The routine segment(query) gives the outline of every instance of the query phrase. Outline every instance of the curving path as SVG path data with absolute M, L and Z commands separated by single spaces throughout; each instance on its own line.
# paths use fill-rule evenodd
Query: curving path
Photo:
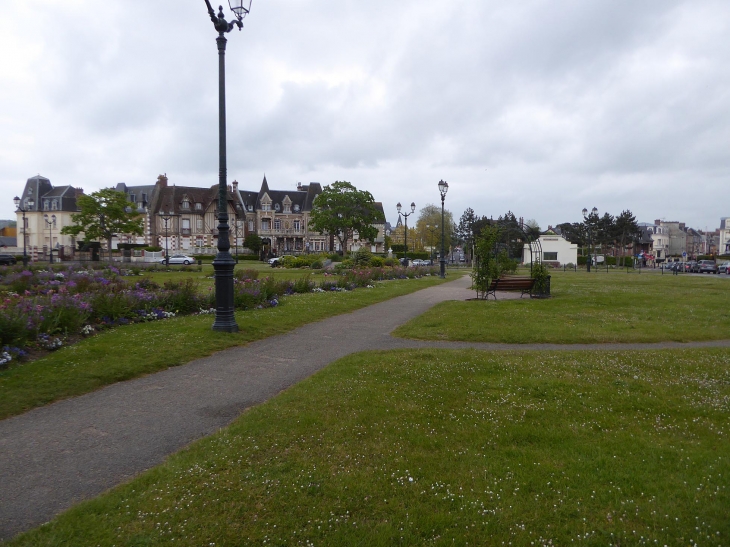
M 466 276 L 452 282 L 380 303 L 354 312 L 304 326 L 287 334 L 235 348 L 145 377 L 112 385 L 92 393 L 52 404 L 0 422 L 0 541 L 41 524 L 79 501 L 90 498 L 162 462 L 168 455 L 230 423 L 246 408 L 266 400 L 345 355 L 362 350 L 433 347 L 496 350 L 529 349 L 632 349 L 721 346 L 730 347 L 730 341 L 693 343 L 571 345 L 539 344 L 524 345 L 413 341 L 390 337 L 392 330 L 442 301 L 474 298 L 474 292 L 467 289 L 471 280 Z M 499 299 L 516 297 L 511 293 L 504 293 Z

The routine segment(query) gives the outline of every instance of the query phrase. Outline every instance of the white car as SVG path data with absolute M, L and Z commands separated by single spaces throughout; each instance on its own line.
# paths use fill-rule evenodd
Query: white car
M 268 263 L 272 266 L 270 267 L 275 267 L 279 266 L 283 258 L 284 257 L 276 257 L 268 260 Z
M 427 266 L 429 265 L 429 261 L 420 259 L 414 259 L 410 262 L 412 266 Z
M 195 259 L 187 255 L 180 254 L 170 255 L 169 260 L 169 264 L 182 264 L 187 265 L 195 263 Z M 158 262 L 161 264 L 168 264 L 168 258 L 163 258 Z

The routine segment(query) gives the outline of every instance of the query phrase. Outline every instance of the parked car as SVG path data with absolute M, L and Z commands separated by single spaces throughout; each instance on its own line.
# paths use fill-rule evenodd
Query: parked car
M 272 268 L 275 267 L 280 266 L 283 259 L 283 257 L 275 257 L 268 260 L 268 262 Z
M 165 263 L 174 264 L 182 264 L 187 265 L 195 263 L 195 259 L 187 255 L 181 254 L 174 254 L 169 257 L 169 263 L 166 258 L 162 258 L 159 262 L 161 264 L 167 264 Z
M 410 262 L 412 266 L 427 266 L 431 264 L 428 260 L 418 259 L 414 259 Z
M 13 265 L 17 263 L 17 260 L 15 256 L 8 254 L 0 254 L 0 265 Z
M 685 263 L 685 271 L 688 272 L 694 272 L 697 265 L 697 261 L 690 261 Z
M 730 262 L 726 262 L 721 264 L 718 266 L 718 273 L 721 273 L 730 274 Z
M 698 264 L 698 268 L 699 273 L 709 273 L 718 274 L 718 269 L 717 264 L 712 260 L 700 260 Z

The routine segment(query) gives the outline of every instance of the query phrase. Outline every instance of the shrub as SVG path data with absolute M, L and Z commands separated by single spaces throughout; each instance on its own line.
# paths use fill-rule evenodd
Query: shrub
M 351 259 L 354 266 L 359 267 L 366 267 L 370 265 L 373 256 L 369 249 L 362 247 L 351 254 Z
M 293 284 L 292 288 L 295 293 L 309 293 L 314 289 L 316 285 L 311 279 L 311 275 L 306 275 L 295 280 Z
M 385 264 L 387 260 L 383 258 L 378 256 L 372 256 L 370 260 L 370 264 L 368 264 L 372 267 L 378 268 L 382 268 Z

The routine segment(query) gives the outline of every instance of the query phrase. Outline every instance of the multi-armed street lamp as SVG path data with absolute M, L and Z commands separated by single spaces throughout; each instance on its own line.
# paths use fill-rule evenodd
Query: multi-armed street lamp
M 26 233 L 27 229 L 26 212 L 32 210 L 35 204 L 33 198 L 28 198 L 23 208 L 20 207 L 20 198 L 16 196 L 13 200 L 17 210 L 21 212 L 22 214 L 23 225 L 22 229 L 23 245 L 23 264 L 26 268 L 28 264 L 28 260 L 26 248 Z
M 52 232 L 52 228 L 56 226 L 56 215 L 53 215 L 49 218 L 48 214 L 44 214 L 44 220 L 49 230 L 49 265 L 53 264 L 53 247 Z
M 432 227 L 430 224 L 426 224 L 427 231 L 429 232 L 430 236 L 429 235 L 430 257 L 430 262 L 432 266 L 433 264 L 433 236 L 435 232 L 439 227 L 438 223 Z
M 212 8 L 209 0 L 205 0 L 210 18 L 219 34 L 216 40 L 219 54 L 219 164 L 218 231 L 217 254 L 213 262 L 215 277 L 216 301 L 216 315 L 212 330 L 227 332 L 237 332 L 239 328 L 235 320 L 234 309 L 233 272 L 236 263 L 230 253 L 230 244 L 227 205 L 226 123 L 225 108 L 225 51 L 227 40 L 224 35 L 237 27 L 240 31 L 243 26 L 242 19 L 249 13 L 252 0 L 229 0 L 229 6 L 237 18 L 229 23 L 226 19 L 220 5 L 217 16 Z
M 588 245 L 587 268 L 587 272 L 589 273 L 591 269 L 591 265 L 592 259 L 591 254 L 592 236 L 592 232 L 591 223 L 587 220 L 591 217 L 588 217 L 588 210 L 585 208 L 583 208 L 582 212 L 584 219 L 584 223 L 586 224 L 588 231 Z M 591 211 L 591 216 L 596 216 L 598 212 L 597 208 L 595 206 Z
M 449 187 L 447 182 L 440 180 L 438 184 L 439 191 L 441 196 L 442 210 L 441 235 L 441 245 L 440 268 L 440 277 L 445 278 L 446 263 L 444 237 L 445 238 L 444 226 L 445 228 L 444 219 L 444 205 L 445 197 Z
M 408 267 L 408 260 L 407 251 L 408 253 L 407 244 L 407 236 L 408 232 L 407 221 L 408 216 L 412 215 L 415 211 L 416 206 L 414 202 L 411 203 L 411 213 L 405 213 L 401 212 L 402 207 L 400 201 L 397 204 L 397 212 L 405 218 L 405 226 L 404 249 L 404 266 Z

